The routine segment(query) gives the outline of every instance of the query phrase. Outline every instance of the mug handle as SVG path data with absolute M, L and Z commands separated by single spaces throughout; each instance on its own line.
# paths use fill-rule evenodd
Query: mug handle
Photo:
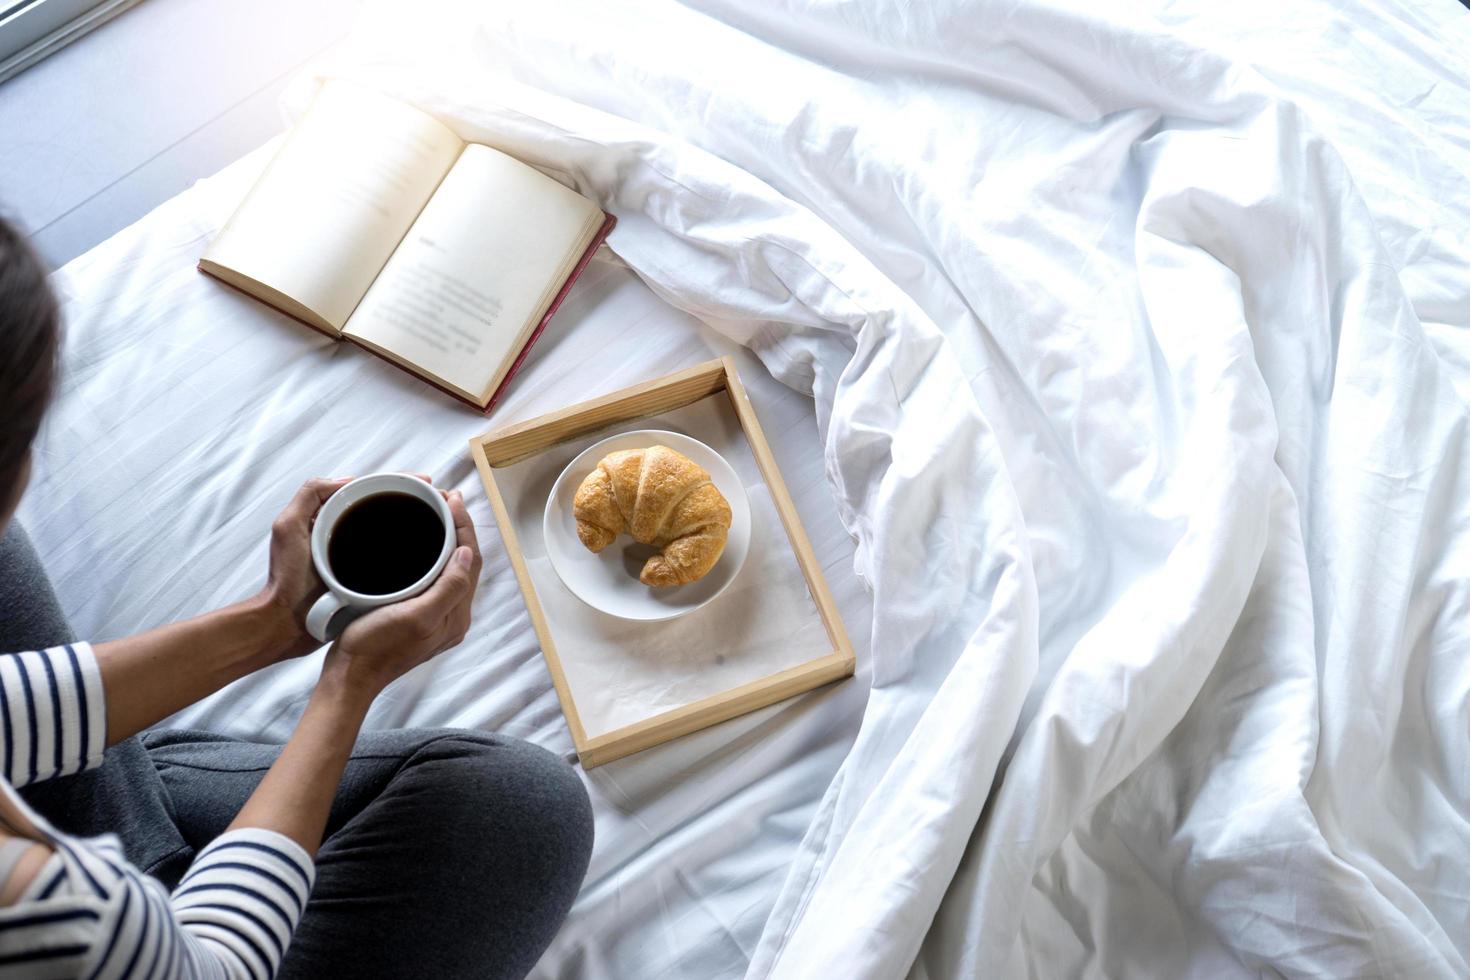
M 317 641 L 325 643 L 335 638 L 329 631 L 332 619 L 346 604 L 338 595 L 329 590 L 312 605 L 306 617 L 306 630 Z

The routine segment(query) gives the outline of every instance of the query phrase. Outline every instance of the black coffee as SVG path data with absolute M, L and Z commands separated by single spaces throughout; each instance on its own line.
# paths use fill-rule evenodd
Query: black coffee
M 432 568 L 443 546 L 445 528 L 440 516 L 432 506 L 414 495 L 400 492 L 385 492 L 366 497 L 350 506 L 336 522 L 328 542 L 328 561 L 334 575 L 346 589 L 369 595 L 390 594 L 413 585 Z

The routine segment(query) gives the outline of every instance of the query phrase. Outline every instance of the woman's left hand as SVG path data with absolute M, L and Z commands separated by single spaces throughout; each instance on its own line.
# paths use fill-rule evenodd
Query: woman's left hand
M 311 558 L 310 540 L 313 521 L 324 502 L 348 480 L 318 480 L 305 483 L 272 525 L 269 571 L 265 587 L 253 598 L 192 619 L 94 646 L 106 698 L 107 742 L 110 746 L 139 732 L 247 674 L 285 659 L 306 655 L 321 646 L 304 629 L 306 611 L 324 589 Z
M 311 530 L 316 515 L 328 498 L 349 481 L 351 477 L 332 479 L 313 479 L 306 482 L 272 524 L 268 580 L 260 598 L 280 619 L 283 638 L 287 641 L 281 659 L 301 656 L 311 652 L 321 645 L 306 632 L 305 621 L 308 610 L 325 589 L 314 567 L 310 546 Z

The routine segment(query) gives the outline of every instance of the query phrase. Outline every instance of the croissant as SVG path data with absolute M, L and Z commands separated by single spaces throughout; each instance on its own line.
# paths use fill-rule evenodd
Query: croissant
M 678 452 L 658 444 L 649 448 L 614 452 L 605 456 L 577 488 L 573 510 L 579 538 L 592 553 L 600 552 L 626 530 L 636 541 L 660 549 L 660 553 L 647 559 L 639 578 L 645 585 L 665 587 L 695 582 L 710 571 L 723 553 L 732 517 L 731 507 L 702 467 Z

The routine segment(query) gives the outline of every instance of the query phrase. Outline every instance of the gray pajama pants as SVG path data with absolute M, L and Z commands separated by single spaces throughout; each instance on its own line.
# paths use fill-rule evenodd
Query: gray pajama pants
M 582 783 L 565 761 L 522 740 L 476 731 L 419 729 L 367 733 L 360 738 L 340 785 L 317 859 L 317 882 L 279 975 L 292 978 L 521 978 L 530 970 L 559 928 L 587 870 L 593 834 L 590 806 Z M 247 742 L 195 731 L 148 732 L 109 749 L 103 766 L 24 789 L 27 801 L 62 830 L 79 835 L 118 834 L 132 862 L 172 888 L 197 852 L 228 826 L 276 757 L 281 746 Z M 18 524 L 0 539 L 0 651 L 38 649 L 73 639 L 42 568 Z

